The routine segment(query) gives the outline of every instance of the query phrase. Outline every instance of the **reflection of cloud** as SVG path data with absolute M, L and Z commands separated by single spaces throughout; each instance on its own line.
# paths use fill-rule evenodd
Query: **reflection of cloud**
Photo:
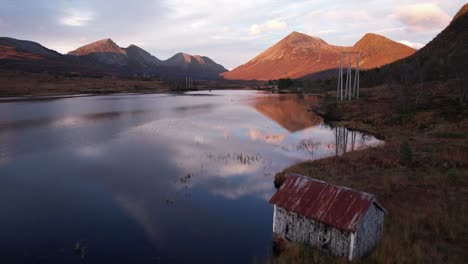
M 438 5 L 431 3 L 427 3 L 423 4 L 415 4 L 411 5 L 403 6 L 397 9 L 391 16 L 407 26 L 409 30 L 418 32 L 429 31 L 434 30 L 434 28 L 442 28 L 446 26 L 450 22 L 451 18 L 448 14 L 443 11 Z
M 252 182 L 251 184 L 247 184 L 243 183 L 236 186 L 234 183 L 227 183 L 222 186 L 217 186 L 212 189 L 212 192 L 217 195 L 219 195 L 225 198 L 233 200 L 237 199 L 246 195 L 259 194 L 269 194 L 265 196 L 270 197 L 272 190 L 272 182 L 268 182 L 264 180 L 260 182 Z
M 224 130 L 223 135 L 224 133 L 224 138 L 227 139 L 231 138 L 232 134 L 233 133 L 227 130 Z
M 8 148 L 7 150 L 9 139 L 9 134 L 7 133 L 0 133 L 0 166 L 5 165 L 9 163 L 11 159 L 10 156 L 11 154 L 8 153 Z
M 69 127 L 78 126 L 84 123 L 85 121 L 83 118 L 79 117 L 68 116 L 60 119 L 58 119 L 53 121 L 53 126 L 58 127 Z
M 224 178 L 235 177 L 239 175 L 246 174 L 253 174 L 257 173 L 261 175 L 260 171 L 262 170 L 263 166 L 263 164 L 259 162 L 248 164 L 244 164 L 237 162 L 236 163 L 232 162 L 234 163 L 220 164 L 219 164 L 217 169 L 215 170 L 216 172 L 216 176 Z
M 286 133 L 282 134 L 263 134 L 260 130 L 256 129 L 249 129 L 249 135 L 251 140 L 253 141 L 257 141 L 257 140 L 265 142 L 270 144 L 279 143 L 283 142 L 287 136 L 287 134 Z
M 157 218 L 153 217 L 150 210 L 144 206 L 144 203 L 142 202 L 139 203 L 131 200 L 126 197 L 122 196 L 115 197 L 117 202 L 122 208 L 128 212 L 130 216 L 131 216 L 140 223 L 143 227 L 147 236 L 158 246 L 162 246 L 162 240 L 163 236 L 162 231 L 157 229 L 158 225 L 156 224 Z
M 103 153 L 103 149 L 95 145 L 89 145 L 91 146 L 87 146 L 81 147 L 77 149 L 77 153 L 82 156 L 90 158 L 102 155 Z

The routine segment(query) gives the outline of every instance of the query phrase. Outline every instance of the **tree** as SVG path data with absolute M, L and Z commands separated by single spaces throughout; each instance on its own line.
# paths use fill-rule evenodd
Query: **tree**
M 292 87 L 293 81 L 289 78 L 285 79 L 279 79 L 278 84 L 279 88 L 282 89 L 286 89 L 290 87 L 291 85 Z

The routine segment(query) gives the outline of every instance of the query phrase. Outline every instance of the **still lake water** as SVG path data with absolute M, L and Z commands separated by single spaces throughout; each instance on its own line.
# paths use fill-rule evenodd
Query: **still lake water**
M 47 101 L 33 101 L 0 103 L 0 263 L 250 263 L 256 260 L 262 262 L 272 254 L 272 221 L 273 207 L 267 202 L 275 191 L 273 181 L 275 173 L 297 162 L 330 156 L 379 144 L 375 138 L 341 128 L 331 128 L 323 124 L 321 119 L 305 109 L 317 102 L 313 96 L 269 95 L 254 91 L 214 91 L 210 92 L 195 92 L 183 95 L 158 94 L 154 95 L 119 95 L 58 99 Z

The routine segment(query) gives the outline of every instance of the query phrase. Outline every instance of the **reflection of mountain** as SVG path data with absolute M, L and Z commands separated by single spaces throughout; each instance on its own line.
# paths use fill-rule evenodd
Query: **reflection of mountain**
M 311 127 L 316 126 L 322 123 L 322 119 L 313 113 L 307 111 L 307 107 L 317 103 L 317 99 L 314 97 L 281 96 L 280 96 L 270 96 L 261 98 L 254 102 L 253 107 L 259 112 L 277 123 L 290 132 L 296 132 Z

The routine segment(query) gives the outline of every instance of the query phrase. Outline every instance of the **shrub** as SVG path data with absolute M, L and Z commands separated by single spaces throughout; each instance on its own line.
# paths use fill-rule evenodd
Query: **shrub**
M 285 174 L 283 173 L 278 173 L 275 177 L 274 181 L 274 185 L 278 190 L 284 182 L 286 178 Z
M 456 169 L 453 168 L 449 170 L 447 174 L 449 182 L 454 185 L 456 185 L 460 183 L 461 181 L 460 175 Z
M 413 157 L 413 153 L 411 148 L 407 139 L 404 139 L 400 146 L 400 162 L 405 163 L 409 163 L 412 161 Z

